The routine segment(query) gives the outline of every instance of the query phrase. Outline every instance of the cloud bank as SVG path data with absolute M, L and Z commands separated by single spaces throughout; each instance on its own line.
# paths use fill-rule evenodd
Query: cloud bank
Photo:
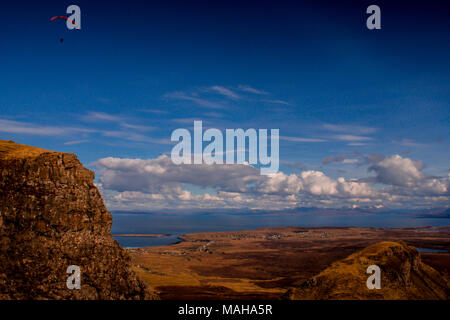
M 190 164 L 175 165 L 168 156 L 163 155 L 153 159 L 102 158 L 96 162 L 99 175 L 99 184 L 108 206 L 113 210 L 205 209 L 251 209 L 280 210 L 305 206 L 327 208 L 366 207 L 370 208 L 389 207 L 420 207 L 430 205 L 440 205 L 448 203 L 448 193 L 449 177 L 430 177 L 423 173 L 423 166 L 421 162 L 395 155 L 388 157 L 366 156 L 368 174 L 375 174 L 363 179 L 348 179 L 341 177 L 334 179 L 321 171 L 309 170 L 288 174 L 281 172 L 265 176 L 259 174 L 259 169 L 247 164 L 220 165 Z

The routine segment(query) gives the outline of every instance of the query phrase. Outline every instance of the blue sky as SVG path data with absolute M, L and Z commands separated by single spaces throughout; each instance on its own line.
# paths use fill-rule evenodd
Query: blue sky
M 295 206 L 379 206 L 448 207 L 450 66 L 450 23 L 447 6 L 441 2 L 417 1 L 407 4 L 401 1 L 377 2 L 382 11 L 382 29 L 371 31 L 365 27 L 367 1 L 276 1 L 196 1 L 192 2 L 94 1 L 9 1 L 3 4 L 0 16 L 0 138 L 60 151 L 76 153 L 84 164 L 96 171 L 99 184 L 110 207 L 119 209 L 186 208 L 226 206 L 253 208 L 264 199 L 276 209 Z M 121 159 L 140 159 L 148 165 L 164 166 L 166 162 L 157 158 L 171 151 L 170 134 L 176 128 L 191 128 L 194 120 L 202 120 L 205 127 L 224 128 L 280 128 L 281 182 L 252 180 L 254 184 L 243 187 L 206 180 L 201 183 L 188 177 L 166 181 L 152 175 L 143 178 L 157 180 L 167 191 L 144 182 L 134 185 L 130 173 L 123 175 L 113 170 L 124 170 L 116 163 L 101 164 L 98 160 L 110 157 L 129 168 Z M 68 31 L 63 21 L 48 21 L 52 16 L 65 15 L 66 6 L 77 3 L 81 9 L 81 30 Z M 377 196 L 368 191 L 361 195 L 334 190 L 348 186 L 337 181 L 339 177 L 372 187 Z M 248 201 L 205 203 L 205 194 L 214 197 L 237 192 Z M 330 180 L 319 185 L 319 193 L 301 172 L 323 173 Z M 409 166 L 404 180 L 389 175 Z M 207 174 L 216 174 L 226 180 L 232 179 L 217 169 Z M 287 183 L 295 184 L 294 190 L 281 186 Z M 387 200 L 390 194 L 403 200 Z M 331 189 L 322 186 L 331 182 Z M 121 184 L 113 180 L 120 176 Z M 173 201 L 168 193 L 178 197 Z

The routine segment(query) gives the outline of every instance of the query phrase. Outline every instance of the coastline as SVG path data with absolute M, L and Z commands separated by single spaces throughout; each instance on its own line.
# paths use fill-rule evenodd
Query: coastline
M 434 227 L 430 226 L 420 227 L 394 228 L 359 227 L 349 226 L 336 227 L 332 226 L 314 227 L 283 226 L 284 227 L 263 228 L 259 228 L 243 230 L 227 231 L 216 231 L 194 232 L 175 235 L 177 234 L 121 234 L 113 235 L 113 237 L 146 238 L 160 238 L 176 236 L 176 240 L 173 243 L 140 246 L 124 247 L 124 249 L 142 249 L 160 247 L 167 247 L 176 245 L 181 243 L 198 242 L 211 242 L 210 238 L 221 237 L 224 235 L 240 234 L 245 239 L 247 234 L 266 232 L 271 232 L 276 234 L 277 231 L 282 233 L 286 230 L 295 229 L 304 229 L 309 231 L 296 231 L 297 233 L 301 233 L 315 230 L 340 229 L 344 230 L 349 229 L 363 229 L 383 231 L 383 230 L 402 231 L 411 231 L 416 233 L 420 233 L 425 231 L 430 232 L 446 232 L 450 231 L 450 226 L 446 226 Z M 440 250 L 435 252 L 450 252 L 448 248 L 443 251 L 441 247 L 434 247 L 433 245 L 430 247 L 416 247 L 416 249 L 422 252 L 433 252 L 431 251 L 421 251 L 424 250 Z M 208 241 L 204 238 L 209 238 Z
M 116 237 L 144 237 L 159 238 L 163 237 L 172 236 L 172 234 L 114 234 L 111 236 Z

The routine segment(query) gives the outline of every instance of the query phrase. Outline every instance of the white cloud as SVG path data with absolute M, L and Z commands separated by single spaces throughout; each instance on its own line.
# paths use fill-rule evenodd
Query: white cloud
M 46 126 L 38 125 L 30 123 L 15 121 L 0 119 L 0 132 L 14 133 L 21 134 L 44 135 L 44 136 L 63 135 L 77 133 L 84 133 L 95 132 L 95 130 L 89 130 L 91 129 L 68 127 L 50 126 Z
M 244 85 L 240 85 L 239 84 L 238 89 L 242 91 L 251 93 L 261 95 L 266 95 L 269 93 L 264 91 L 256 89 L 252 87 Z
M 376 196 L 376 192 L 366 183 L 354 181 L 347 181 L 343 178 L 335 180 L 319 171 L 305 171 L 299 174 L 287 174 L 280 172 L 265 176 L 259 174 L 259 169 L 249 165 L 205 165 L 173 164 L 170 158 L 164 155 L 154 159 L 136 159 L 104 158 L 99 160 L 96 164 L 99 169 L 99 180 L 106 195 L 105 197 L 114 208 L 118 208 L 127 204 L 131 207 L 133 202 L 140 203 L 138 207 L 154 205 L 158 208 L 179 208 L 183 207 L 212 208 L 247 208 L 278 209 L 289 208 L 301 205 L 307 199 L 311 202 L 324 200 L 329 197 L 340 199 L 333 202 L 344 203 L 346 199 L 368 198 Z M 192 185 L 205 188 L 205 192 L 201 194 L 192 194 L 187 185 Z M 115 193 L 108 195 L 108 191 Z
M 425 144 L 416 142 L 410 139 L 403 139 L 399 141 L 394 141 L 392 142 L 397 143 L 404 146 L 411 147 L 422 147 L 426 146 Z
M 207 87 L 198 87 L 189 91 L 178 91 L 166 93 L 163 97 L 166 99 L 188 101 L 202 107 L 214 109 L 223 109 L 226 107 L 225 102 L 245 101 L 254 103 L 258 102 L 285 105 L 286 106 L 291 106 L 291 103 L 283 100 L 274 98 L 270 99 L 267 98 L 270 93 L 248 86 L 240 85 L 237 87 L 227 87 L 219 85 L 215 85 Z M 221 97 L 217 97 L 218 93 Z
M 333 180 L 320 171 L 305 171 L 301 173 L 302 182 L 303 180 L 304 189 L 308 192 L 314 195 L 336 195 L 338 192 L 336 188 L 337 186 L 337 182 Z
M 323 164 L 338 163 L 349 164 L 353 164 L 358 162 L 358 159 L 349 158 L 348 159 L 346 154 L 342 154 L 338 155 L 333 155 L 323 158 L 322 161 Z
M 352 143 L 348 143 L 348 146 L 363 146 L 367 145 L 366 143 L 354 142 Z
M 322 159 L 322 163 L 325 164 L 327 164 L 335 162 L 339 163 L 344 161 L 346 157 L 346 155 L 345 154 L 342 154 L 338 155 L 331 155 Z
M 97 112 L 91 111 L 84 115 L 82 116 L 82 120 L 89 122 L 96 121 L 118 122 L 119 122 L 123 121 L 123 118 L 119 116 L 114 115 L 102 112 Z
M 125 123 L 120 123 L 120 126 L 127 129 L 130 129 L 138 131 L 148 131 L 155 130 L 156 128 L 151 126 L 141 125 Z
M 63 126 L 48 126 L 24 122 L 0 119 L 0 132 L 20 134 L 50 136 L 67 136 L 73 139 L 65 142 L 64 144 L 71 145 L 83 143 L 89 140 L 94 140 L 93 136 L 97 134 L 106 137 L 117 138 L 130 141 L 151 143 L 156 144 L 173 144 L 169 139 L 163 139 L 146 136 L 142 132 L 155 129 L 154 127 L 125 122 L 120 116 L 99 112 L 89 112 L 80 118 L 85 122 L 109 122 L 114 124 L 118 127 L 117 130 L 113 129 L 103 129 L 98 127 L 90 128 Z
M 164 98 L 179 100 L 189 101 L 194 103 L 199 106 L 207 108 L 216 109 L 223 109 L 226 107 L 221 104 L 214 101 L 209 100 L 192 95 L 187 94 L 183 92 L 177 91 L 178 92 L 174 92 L 166 94 L 165 94 Z
M 138 142 L 143 142 L 159 144 L 172 144 L 172 142 L 168 139 L 161 139 L 149 137 L 145 135 L 128 131 L 114 130 L 98 130 L 98 132 L 102 135 L 106 137 L 120 138 L 121 139 Z
M 372 197 L 376 195 L 376 193 L 367 183 L 352 181 L 347 181 L 342 177 L 337 179 L 337 183 L 338 181 L 337 187 L 336 187 L 340 194 L 351 197 Z
M 74 145 L 88 142 L 90 140 L 75 140 L 73 141 L 68 141 L 63 144 L 65 145 Z
M 159 192 L 164 185 L 189 183 L 203 187 L 211 187 L 234 192 L 245 192 L 250 188 L 249 185 L 265 178 L 259 174 L 259 170 L 249 165 L 208 165 L 204 164 L 198 165 L 191 165 L 187 164 L 175 165 L 168 156 L 163 155 L 155 159 L 128 159 L 112 158 L 112 157 L 100 159 L 97 164 L 100 169 L 100 180 L 105 188 L 119 191 L 132 190 L 130 191 Z
M 399 155 L 394 155 L 378 162 L 369 167 L 369 171 L 374 171 L 376 174 L 376 178 L 378 182 L 391 185 L 404 186 L 413 186 L 417 184 L 417 182 L 423 180 L 425 176 L 420 170 L 422 169 L 422 163 L 419 161 L 416 162 L 408 158 L 403 158 Z
M 216 86 L 218 85 L 209 87 L 209 89 L 227 97 L 233 99 L 240 99 L 241 97 L 233 91 L 222 86 Z
M 449 188 L 449 179 L 446 179 L 446 181 L 442 181 L 438 179 L 434 178 L 430 178 L 423 182 L 419 185 L 420 191 L 426 194 L 433 194 L 437 195 L 441 194 L 445 194 L 449 191 L 448 186 Z
M 342 162 L 342 163 L 347 164 L 353 164 L 358 162 L 358 159 L 344 159 Z
M 340 134 L 336 135 L 332 135 L 331 137 L 337 140 L 346 141 L 358 141 L 356 142 L 363 141 L 368 141 L 373 140 L 373 138 L 364 136 L 361 136 L 349 134 Z
M 286 101 L 278 99 L 265 99 L 261 100 L 261 101 L 274 104 L 279 104 L 288 106 L 292 106 L 292 104 Z
M 281 172 L 279 172 L 274 174 L 268 175 L 265 180 L 264 183 L 260 184 L 258 191 L 262 193 L 269 194 L 286 194 L 290 195 L 297 194 L 303 189 L 303 184 L 300 178 L 295 174 L 287 175 Z
M 448 193 L 449 179 L 448 177 L 440 178 L 428 176 L 422 172 L 423 164 L 421 161 L 414 161 L 409 158 L 404 158 L 399 155 L 395 155 L 386 158 L 374 157 L 372 159 L 372 165 L 367 169 L 376 173 L 376 181 L 380 183 L 393 186 L 397 188 L 396 192 L 400 192 L 406 194 L 413 194 L 417 195 L 428 194 L 436 194 L 436 195 Z
M 321 142 L 326 142 L 327 140 L 322 139 L 318 138 L 314 138 L 296 137 L 284 136 L 280 136 L 279 139 L 282 140 L 294 142 L 304 142 L 308 143 Z
M 329 124 L 325 124 L 324 123 L 323 128 L 330 131 L 339 132 L 355 133 L 362 134 L 369 134 L 374 133 L 379 129 L 372 127 L 365 126 L 351 125 L 343 125 Z

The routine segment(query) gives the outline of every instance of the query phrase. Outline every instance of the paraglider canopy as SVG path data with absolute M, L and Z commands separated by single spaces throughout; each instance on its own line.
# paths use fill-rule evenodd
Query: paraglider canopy
M 53 17 L 49 20 L 52 21 L 56 19 L 61 19 L 71 22 L 74 26 L 75 24 L 76 29 L 79 29 L 75 22 L 75 21 L 72 20 L 64 16 L 57 16 Z

